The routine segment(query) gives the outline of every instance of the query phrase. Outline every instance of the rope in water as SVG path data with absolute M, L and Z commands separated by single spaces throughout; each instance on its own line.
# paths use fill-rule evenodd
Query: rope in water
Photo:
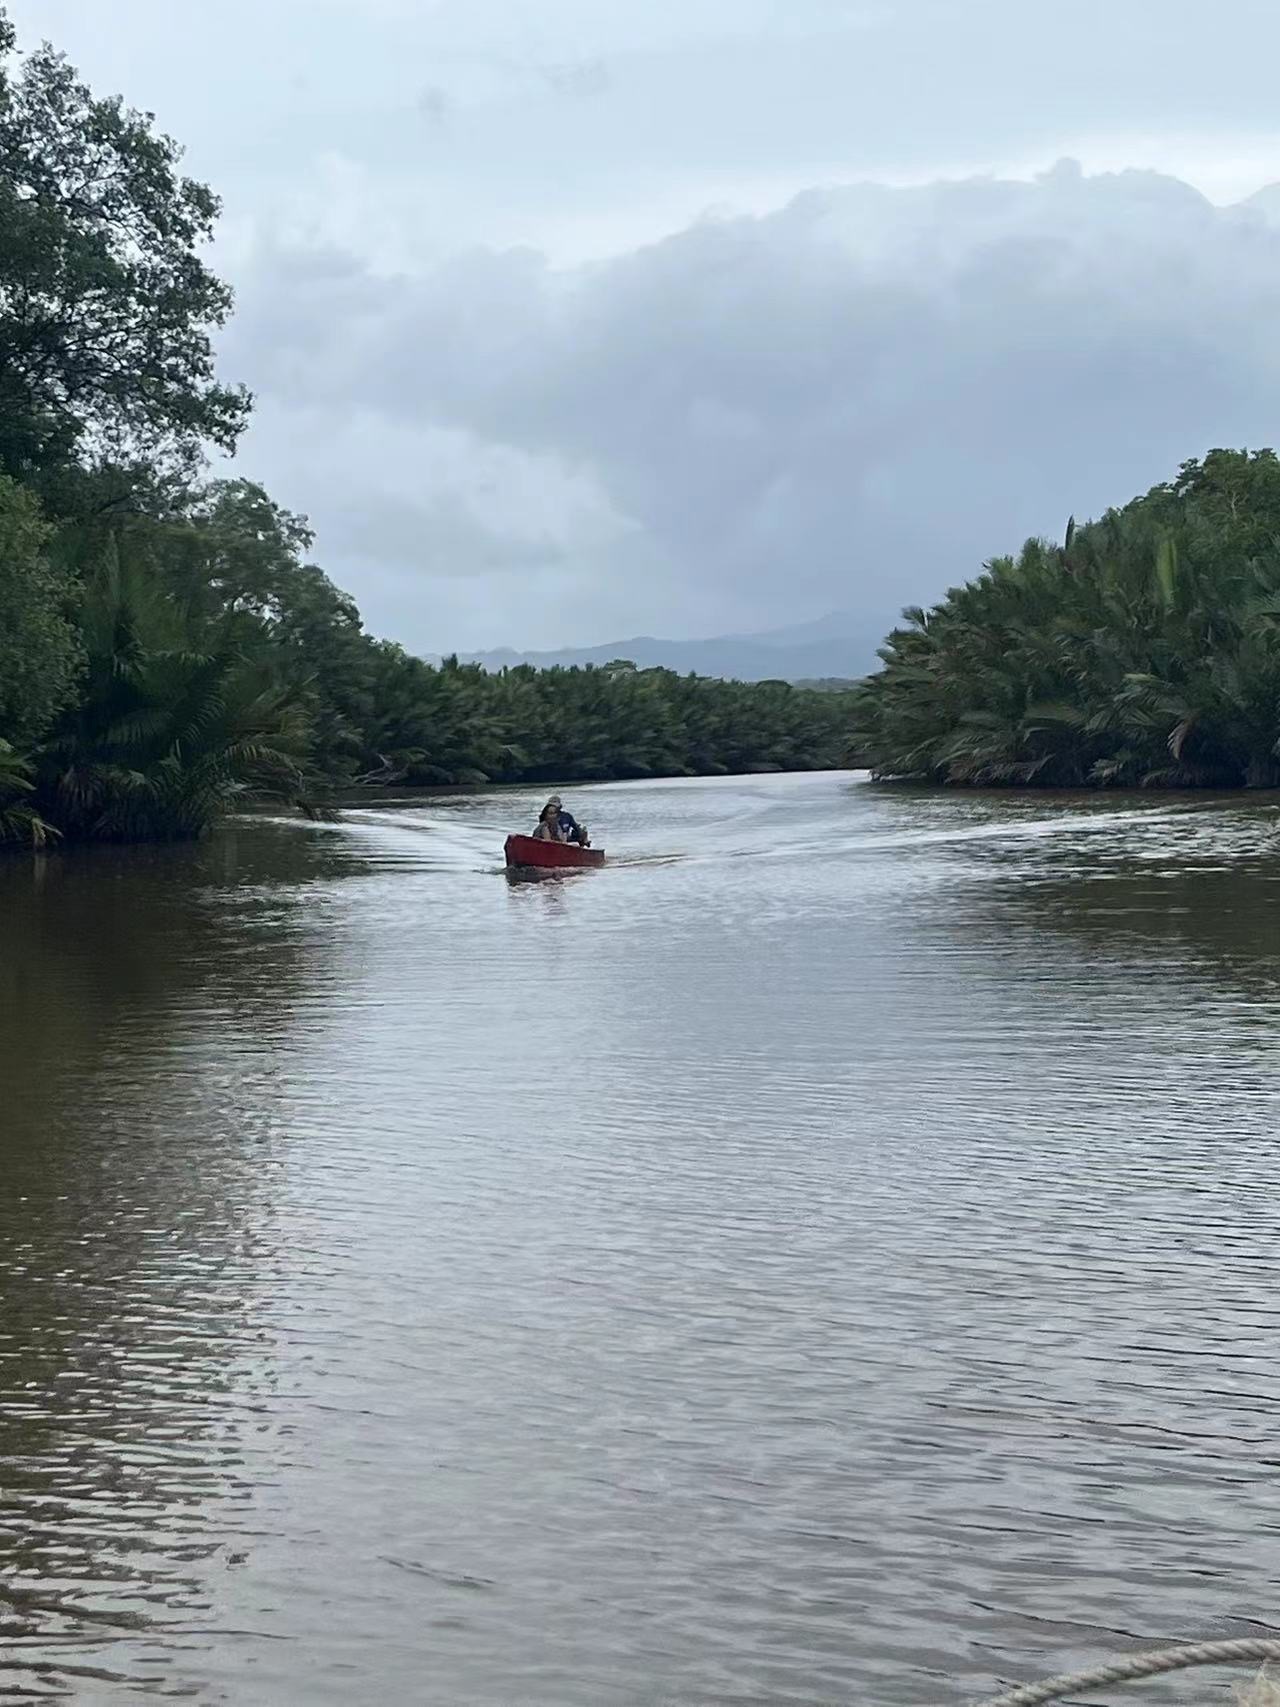
M 1280 1662 L 1280 1640 L 1246 1638 L 1170 1648 L 1140 1654 L 1085 1672 L 1063 1675 L 1036 1684 L 1024 1686 L 982 1703 L 980 1707 L 1041 1707 L 1045 1703 L 1074 1696 L 1113 1684 L 1138 1680 L 1193 1667 L 1274 1660 Z

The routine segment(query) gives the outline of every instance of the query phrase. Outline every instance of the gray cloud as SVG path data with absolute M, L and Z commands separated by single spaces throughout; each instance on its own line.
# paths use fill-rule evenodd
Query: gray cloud
M 591 639 L 628 628 L 722 631 L 862 602 L 882 615 L 969 572 L 983 555 L 1131 493 L 1207 443 L 1273 439 L 1275 240 L 1264 219 L 1221 210 L 1167 176 L 1007 181 L 1064 151 L 1098 164 L 1159 161 L 1225 200 L 1280 174 L 1272 72 L 1280 36 L 1275 0 L 1239 0 L 1210 28 L 1199 0 L 903 0 L 408 0 L 227 0 L 215 11 L 158 0 L 7 0 L 26 40 L 47 30 L 100 89 L 121 89 L 189 143 L 191 169 L 225 194 L 227 216 L 215 259 L 240 288 L 241 314 L 226 343 L 227 367 L 261 396 L 241 464 L 317 519 L 327 562 L 364 602 L 373 624 L 419 647 Z M 796 191 L 863 179 L 919 185 Z M 698 218 L 715 206 L 764 216 Z
M 227 360 L 259 390 L 263 422 L 244 459 L 279 464 L 287 500 L 308 506 L 357 596 L 366 562 L 382 567 L 379 620 L 417 647 L 587 637 L 578 610 L 617 631 L 656 624 L 745 628 L 841 608 L 869 608 L 887 621 L 901 603 L 933 597 L 993 553 L 1133 494 L 1213 443 L 1270 442 L 1278 437 L 1280 238 L 1261 209 L 1219 210 L 1180 182 L 1143 173 L 1088 178 L 1066 164 L 1033 183 L 978 180 L 905 189 L 868 186 L 809 193 L 769 217 L 708 222 L 604 264 L 561 272 L 532 251 L 466 253 L 418 276 L 378 277 L 350 257 L 265 250 L 247 275 Z M 450 594 L 457 635 L 424 632 L 415 587 L 444 575 L 470 584 Z M 582 605 L 548 614 L 542 575 L 583 592 Z
M 607 63 L 601 59 L 583 59 L 562 63 L 551 64 L 541 67 L 542 74 L 548 86 L 555 94 L 575 99 L 585 99 L 604 94 L 612 85 Z
M 418 111 L 430 124 L 441 124 L 448 118 L 452 103 L 448 92 L 440 86 L 433 84 L 427 84 L 419 91 L 416 102 Z
M 1201 0 L 617 0 L 293 0 L 224 0 L 218 8 L 175 7 L 170 0 L 8 0 L 26 38 L 49 31 L 100 87 L 124 89 L 190 145 L 192 168 L 224 192 L 231 218 L 279 231 L 304 217 L 320 236 L 349 243 L 383 264 L 473 243 L 533 242 L 562 258 L 596 254 L 675 229 L 710 204 L 762 209 L 817 181 L 935 176 L 939 172 L 1006 169 L 1072 151 L 1097 164 L 1157 163 L 1227 181 L 1279 175 L 1280 147 L 1271 70 L 1280 47 L 1280 11 L 1271 0 L 1238 0 L 1209 28 Z M 358 187 L 349 200 L 327 194 L 335 161 Z

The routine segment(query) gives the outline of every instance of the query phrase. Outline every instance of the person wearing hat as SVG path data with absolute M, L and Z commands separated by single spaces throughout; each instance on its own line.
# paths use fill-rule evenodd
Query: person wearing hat
M 571 842 L 585 847 L 590 845 L 588 834 L 564 808 L 561 797 L 557 794 L 549 798 L 540 815 L 538 825 L 534 833 L 538 839 L 549 839 L 564 842 Z

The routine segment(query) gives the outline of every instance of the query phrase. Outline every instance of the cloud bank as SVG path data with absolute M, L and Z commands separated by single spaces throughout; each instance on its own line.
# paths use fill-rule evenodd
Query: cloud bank
M 869 185 L 810 191 L 765 217 L 705 219 L 666 240 L 594 265 L 558 269 L 536 250 L 470 251 L 408 273 L 377 272 L 352 253 L 282 241 L 257 248 L 241 267 L 238 316 L 225 347 L 226 367 L 256 389 L 259 414 L 240 461 L 315 521 L 326 566 L 363 601 L 370 625 L 420 650 L 588 641 L 641 630 L 683 634 L 769 627 L 837 609 L 868 611 L 887 624 L 903 603 L 930 599 L 998 552 L 1135 493 L 1209 446 L 1280 440 L 1280 241 L 1268 200 L 1221 210 L 1179 181 L 1149 173 L 1086 176 L 1067 162 L 1031 182 L 976 179 L 903 189 Z

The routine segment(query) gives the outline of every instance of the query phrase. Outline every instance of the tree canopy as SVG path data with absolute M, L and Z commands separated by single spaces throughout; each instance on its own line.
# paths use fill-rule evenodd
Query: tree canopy
M 220 204 L 210 190 L 179 173 L 180 148 L 117 98 L 97 99 L 51 46 L 40 47 L 17 65 L 13 26 L 0 14 L 0 467 L 24 476 L 74 456 L 139 456 L 191 466 L 206 443 L 232 450 L 248 415 L 248 395 L 216 380 L 211 337 L 231 310 L 231 291 L 202 262 L 199 251 L 212 232 Z
M 1280 463 L 1273 451 L 1218 450 L 1183 464 L 1175 479 L 1084 526 L 1069 525 L 1062 545 L 1032 539 L 1016 558 L 999 558 L 929 611 L 912 607 L 881 653 L 885 667 L 859 693 L 855 750 L 881 776 L 976 784 L 1199 786 L 1280 785 Z

